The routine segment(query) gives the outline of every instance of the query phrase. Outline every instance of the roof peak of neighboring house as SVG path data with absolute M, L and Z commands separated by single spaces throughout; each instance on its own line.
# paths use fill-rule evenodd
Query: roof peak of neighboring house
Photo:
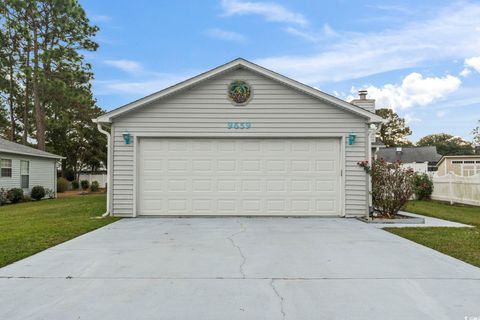
M 27 146 L 14 142 L 4 139 L 0 138 L 0 152 L 13 154 L 26 155 L 28 156 L 39 157 L 57 159 L 63 159 L 64 157 L 44 151 Z
M 147 104 L 191 87 L 197 84 L 212 78 L 220 74 L 239 68 L 244 68 L 260 74 L 266 77 L 279 82 L 311 96 L 336 105 L 346 110 L 368 119 L 369 121 L 379 123 L 384 122 L 384 119 L 374 113 L 348 102 L 292 79 L 261 66 L 242 58 L 238 58 L 229 62 L 169 87 L 120 107 L 113 110 L 93 120 L 94 122 L 107 123 L 111 123 L 113 118 Z
M 422 147 L 395 147 L 383 148 L 377 151 L 377 157 L 383 159 L 388 162 L 392 162 L 400 161 L 404 163 L 434 162 L 438 162 L 442 157 L 442 155 L 438 154 L 437 150 L 435 146 L 424 146 Z
M 476 154 L 472 155 L 450 155 L 442 156 L 442 158 L 438 161 L 437 166 L 441 164 L 445 159 L 450 158 L 479 158 L 480 160 L 480 154 Z

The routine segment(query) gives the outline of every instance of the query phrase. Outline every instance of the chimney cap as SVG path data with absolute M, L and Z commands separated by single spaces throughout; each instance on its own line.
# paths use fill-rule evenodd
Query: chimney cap
M 368 92 L 366 89 L 362 89 L 358 91 L 359 98 L 362 100 L 365 100 L 367 96 Z

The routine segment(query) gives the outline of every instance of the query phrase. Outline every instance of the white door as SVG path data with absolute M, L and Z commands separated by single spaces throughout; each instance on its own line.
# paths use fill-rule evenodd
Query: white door
M 138 166 L 138 190 L 137 199 L 139 215 L 286 215 L 290 216 L 307 215 L 316 215 L 337 216 L 341 214 L 341 186 L 340 139 L 223 139 L 143 138 L 139 140 Z

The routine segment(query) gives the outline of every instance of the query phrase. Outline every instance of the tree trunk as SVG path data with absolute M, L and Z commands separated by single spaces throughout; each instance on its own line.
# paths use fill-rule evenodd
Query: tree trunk
M 30 91 L 29 93 L 30 87 L 30 74 L 29 70 L 30 64 L 30 51 L 31 49 L 30 42 L 28 42 L 26 52 L 26 67 L 25 90 L 25 98 L 23 114 L 23 122 L 24 128 L 22 142 L 26 146 L 28 141 L 29 125 L 29 121 L 28 117 L 29 115 Z
M 11 127 L 10 136 L 10 140 L 15 142 L 16 140 L 16 125 L 14 111 L 14 88 L 13 82 L 14 84 L 13 73 L 13 62 L 11 61 L 9 68 L 9 75 L 10 79 L 9 80 L 10 84 L 9 101 L 10 122 Z
M 34 65 L 33 76 L 33 86 L 34 106 L 36 122 L 36 128 L 37 148 L 41 150 L 45 150 L 45 131 L 44 114 L 42 106 L 40 102 L 38 82 L 39 64 L 38 53 L 39 49 L 38 38 L 38 32 L 37 25 L 35 19 L 37 18 L 33 17 L 33 54 L 34 52 L 33 61 Z

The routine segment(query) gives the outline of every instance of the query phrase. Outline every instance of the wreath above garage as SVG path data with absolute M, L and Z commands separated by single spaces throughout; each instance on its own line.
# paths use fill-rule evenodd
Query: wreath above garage
M 252 95 L 252 91 L 250 86 L 247 82 L 240 80 L 235 80 L 230 83 L 228 87 L 228 96 L 230 100 L 234 103 L 238 105 L 246 105 L 249 101 L 250 100 Z

